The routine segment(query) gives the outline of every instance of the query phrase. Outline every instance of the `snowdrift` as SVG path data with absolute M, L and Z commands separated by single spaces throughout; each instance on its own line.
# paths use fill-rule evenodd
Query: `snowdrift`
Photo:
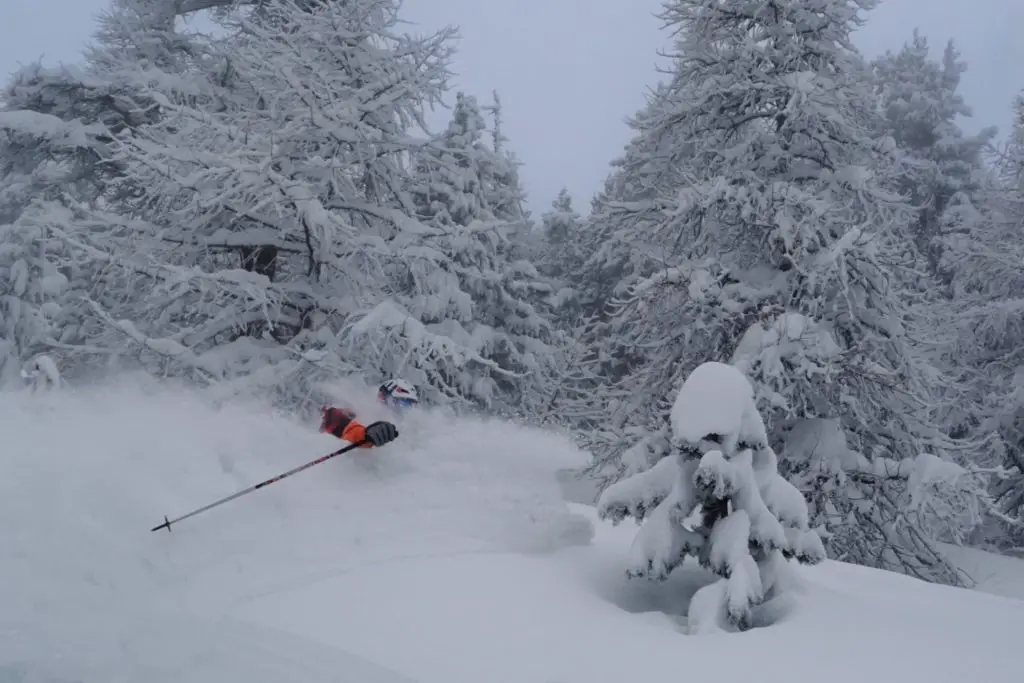
M 379 566 L 424 556 L 456 558 L 479 552 L 541 552 L 590 539 L 590 523 L 566 509 L 555 475 L 557 469 L 581 466 L 584 456 L 562 437 L 496 422 L 452 418 L 424 411 L 399 422 L 400 439 L 376 452 L 363 450 L 328 462 L 157 533 L 149 531 L 165 514 L 175 517 L 338 448 L 341 442 L 256 403 L 228 402 L 219 406 L 203 395 L 184 390 L 125 382 L 91 389 L 43 394 L 0 394 L 0 578 L 0 664 L 12 671 L 44 671 L 56 681 L 152 681 L 159 671 L 174 679 L 183 672 L 180 663 L 211 649 L 221 628 L 213 625 L 234 604 L 266 592 L 363 567 Z M 241 626 L 223 626 L 228 642 L 243 640 L 265 660 L 271 652 L 258 644 L 275 640 L 267 635 L 235 637 Z M 301 680 L 302 676 L 253 675 L 248 663 L 236 680 Z M 370 395 L 359 404 L 368 420 L 381 416 Z M 221 683 L 237 678 L 214 666 Z M 214 648 L 222 658 L 236 646 Z M 198 681 L 191 671 L 183 679 Z
M 718 683 L 895 680 L 905 683 L 1017 683 L 1024 660 L 1017 641 L 1024 630 L 1024 601 L 922 583 L 899 575 L 835 563 L 797 569 L 793 601 L 766 605 L 759 614 L 773 625 L 736 635 L 690 636 L 683 627 L 688 598 L 713 578 L 686 564 L 663 583 L 625 578 L 635 526 L 600 523 L 592 507 L 561 502 L 555 471 L 579 466 L 582 454 L 561 437 L 496 422 L 423 414 L 402 423 L 400 440 L 377 453 L 332 461 L 161 532 L 148 531 L 164 514 L 177 515 L 334 449 L 338 442 L 257 403 L 216 405 L 195 392 L 124 384 L 46 395 L 0 394 L 0 681 L 24 683 L 279 683 L 283 681 L 385 683 L 606 683 L 691 677 Z M 1006 562 L 997 570 L 1024 575 L 1021 562 Z M 372 397 L 361 406 L 372 420 Z
M 1006 683 L 1019 682 L 1022 657 L 1015 643 L 1024 624 L 1024 602 L 930 584 L 901 575 L 829 561 L 816 567 L 797 567 L 799 582 L 793 602 L 767 604 L 761 614 L 776 623 L 740 634 L 687 635 L 684 617 L 689 597 L 716 578 L 688 564 L 663 582 L 626 579 L 624 572 L 634 534 L 626 523 L 615 527 L 598 521 L 593 507 L 572 506 L 595 522 L 596 536 L 589 546 L 567 548 L 550 557 L 484 554 L 464 558 L 424 557 L 380 567 L 369 567 L 269 594 L 237 607 L 233 615 L 247 622 L 280 628 L 315 643 L 334 646 L 391 667 L 391 671 L 422 682 L 557 683 L 618 683 L 629 680 L 676 680 L 684 670 L 693 678 L 718 683 L 785 683 L 808 680 L 853 683 L 875 680 L 908 683 L 961 683 L 966 680 Z

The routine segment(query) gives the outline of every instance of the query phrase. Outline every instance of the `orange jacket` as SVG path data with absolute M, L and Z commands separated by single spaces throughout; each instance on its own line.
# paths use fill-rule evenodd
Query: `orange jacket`
M 357 443 L 365 440 L 365 426 L 356 420 L 353 412 L 333 407 L 322 408 L 322 422 L 320 428 L 321 433 L 329 433 L 340 439 L 353 443 Z M 363 443 L 361 448 L 373 448 L 371 443 Z

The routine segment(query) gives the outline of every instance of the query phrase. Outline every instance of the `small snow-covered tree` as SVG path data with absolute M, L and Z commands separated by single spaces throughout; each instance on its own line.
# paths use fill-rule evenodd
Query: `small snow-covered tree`
M 563 246 L 574 237 L 579 229 L 580 217 L 573 207 L 572 198 L 567 188 L 563 187 L 552 202 L 551 210 L 542 215 L 542 228 L 548 241 L 554 245 Z
M 34 393 L 44 391 L 50 391 L 58 389 L 64 385 L 64 381 L 60 374 L 57 364 L 51 356 L 44 354 L 40 354 L 25 364 L 20 372 L 25 387 Z
M 551 208 L 541 216 L 541 224 L 540 247 L 538 256 L 539 266 L 544 272 L 558 280 L 561 285 L 568 286 L 579 276 L 583 258 L 582 247 L 580 243 L 583 236 L 583 219 L 573 207 L 572 198 L 567 188 L 562 188 L 552 203 Z
M 779 594 L 779 574 L 788 558 L 811 564 L 824 560 L 825 552 L 817 533 L 809 528 L 807 506 L 800 492 L 777 473 L 777 457 L 769 445 L 765 426 L 755 406 L 752 385 L 735 367 L 710 361 L 695 368 L 678 392 L 671 414 L 672 453 L 645 470 L 608 487 L 598 500 L 599 515 L 616 523 L 629 516 L 643 523 L 632 546 L 630 576 L 664 579 L 689 556 L 697 559 L 701 565 L 722 577 L 718 583 L 702 588 L 692 599 L 689 617 L 691 629 L 703 631 L 734 627 L 743 630 L 753 626 L 753 607 Z

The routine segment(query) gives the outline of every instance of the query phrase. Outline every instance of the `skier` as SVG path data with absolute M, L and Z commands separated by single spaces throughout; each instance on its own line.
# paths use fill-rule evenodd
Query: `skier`
M 398 410 L 403 410 L 414 406 L 418 404 L 418 392 L 413 384 L 402 379 L 391 379 L 384 383 L 378 390 L 378 400 L 383 404 Z
M 329 433 L 340 439 L 353 443 L 365 441 L 361 447 L 366 448 L 381 446 L 395 439 L 398 435 L 398 430 L 393 423 L 386 421 L 378 421 L 365 426 L 358 421 L 354 411 L 326 406 L 321 409 L 322 417 L 320 432 Z M 384 383 L 378 390 L 378 400 L 383 404 L 399 410 L 416 405 L 418 401 L 416 389 L 411 383 L 401 379 L 392 379 Z

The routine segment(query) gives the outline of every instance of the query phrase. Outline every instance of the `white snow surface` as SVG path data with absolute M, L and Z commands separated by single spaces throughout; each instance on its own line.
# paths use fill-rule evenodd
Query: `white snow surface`
M 691 676 L 716 683 L 829 679 L 830 683 L 860 683 L 868 677 L 912 683 L 1020 681 L 1024 602 L 1011 598 L 927 584 L 904 576 L 832 562 L 795 570 L 789 602 L 764 604 L 757 618 L 772 625 L 742 634 L 690 635 L 681 627 L 690 597 L 713 578 L 688 564 L 662 582 L 625 578 L 635 527 L 601 523 L 591 507 L 561 501 L 555 471 L 580 465 L 583 454 L 559 436 L 493 421 L 458 419 L 425 413 L 399 421 L 400 439 L 379 451 L 338 458 L 157 533 L 148 531 L 164 517 L 178 515 L 335 449 L 338 441 L 257 403 L 230 403 L 219 408 L 194 391 L 120 383 L 98 388 L 0 394 L 0 680 L 27 683 L 215 682 L 506 683 L 595 683 L 677 678 L 683 661 Z M 1024 578 L 1024 562 L 1000 557 L 989 569 Z

